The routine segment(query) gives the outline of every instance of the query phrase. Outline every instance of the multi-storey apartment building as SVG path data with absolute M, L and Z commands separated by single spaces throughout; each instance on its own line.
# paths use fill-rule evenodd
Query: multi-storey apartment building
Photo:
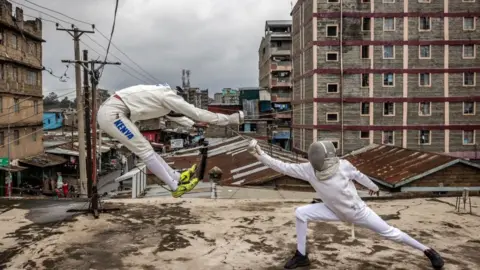
M 267 89 L 270 94 L 273 111 L 266 114 L 270 117 L 261 117 L 264 119 L 272 118 L 267 124 L 274 126 L 278 126 L 278 130 L 285 133 L 290 133 L 291 120 L 292 116 L 291 110 L 292 88 L 291 76 L 292 68 L 291 54 L 292 44 L 292 35 L 291 37 L 292 24 L 292 20 L 269 20 L 265 22 L 265 36 L 262 38 L 259 49 L 259 84 L 260 88 Z
M 12 160 L 31 156 L 43 152 L 42 132 L 43 118 L 42 85 L 42 34 L 42 25 L 40 20 L 24 20 L 23 11 L 17 7 L 15 11 L 15 16 L 12 16 L 12 4 L 4 0 L 0 0 L 0 114 L 0 157 Z
M 449 153 L 460 157 L 479 158 L 480 120 L 478 105 L 480 101 L 480 56 L 478 52 L 480 41 L 480 32 L 478 21 L 480 14 L 480 0 L 417 0 L 413 1 L 399 0 L 299 0 L 292 11 L 293 21 L 293 101 L 294 105 L 293 128 L 294 148 L 304 152 L 311 142 L 318 140 L 332 140 L 336 142 L 340 153 L 346 153 L 372 143 L 389 144 L 428 151 Z

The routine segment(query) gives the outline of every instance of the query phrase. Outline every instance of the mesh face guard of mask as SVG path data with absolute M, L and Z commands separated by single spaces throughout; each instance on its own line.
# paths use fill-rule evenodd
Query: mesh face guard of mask
M 336 149 L 332 142 L 328 141 L 318 141 L 313 143 L 309 146 L 308 153 L 308 158 L 313 168 L 318 171 L 321 171 L 325 169 L 325 164 L 327 160 L 336 157 Z

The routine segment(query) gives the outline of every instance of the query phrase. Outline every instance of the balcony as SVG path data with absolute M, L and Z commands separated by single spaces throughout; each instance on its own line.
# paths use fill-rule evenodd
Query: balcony
M 287 47 L 271 47 L 270 49 L 270 53 L 271 55 L 286 56 L 288 55 L 289 57 L 291 54 L 291 49 Z
M 271 71 L 291 71 L 292 69 L 291 61 L 281 61 L 279 62 L 273 62 L 271 65 Z
M 271 86 L 272 88 L 277 87 L 291 87 L 291 82 L 290 78 L 277 78 L 273 77 L 271 81 Z
M 289 93 L 272 93 L 271 96 L 271 101 L 274 102 L 282 103 L 291 102 L 291 94 Z
M 273 118 L 278 119 L 291 119 L 292 115 L 291 116 L 291 112 L 278 112 L 273 115 Z

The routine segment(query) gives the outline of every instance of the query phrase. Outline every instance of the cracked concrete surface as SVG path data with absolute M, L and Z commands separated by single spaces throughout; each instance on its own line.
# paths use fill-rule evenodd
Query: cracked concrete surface
M 0 269 L 214 269 L 280 269 L 296 249 L 295 237 L 294 208 L 310 202 L 306 201 L 258 200 L 225 200 L 152 198 L 132 200 L 113 200 L 109 203 L 120 207 L 121 211 L 102 215 L 97 221 L 90 216 L 79 216 L 71 220 L 58 223 L 37 224 L 28 219 L 28 210 L 13 208 L 0 214 Z M 447 263 L 445 269 L 477 269 L 480 264 L 478 253 L 480 246 L 480 221 L 477 216 L 456 213 L 451 205 L 456 199 L 443 198 L 438 200 L 422 199 L 369 202 L 370 207 L 390 223 L 442 253 Z M 350 226 L 342 223 L 319 223 L 309 223 L 308 250 L 312 264 L 311 269 L 431 269 L 429 262 L 421 253 L 404 245 L 386 240 L 368 230 L 356 226 L 356 239 L 351 239 Z M 474 196 L 472 200 L 474 214 L 480 214 L 480 198 Z

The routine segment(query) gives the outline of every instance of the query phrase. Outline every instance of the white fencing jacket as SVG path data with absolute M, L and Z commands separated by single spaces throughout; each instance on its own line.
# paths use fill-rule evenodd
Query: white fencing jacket
M 360 217 L 364 212 L 366 205 L 361 199 L 358 194 L 354 184 L 351 180 L 354 180 L 371 190 L 375 191 L 379 190 L 378 186 L 371 181 L 367 176 L 360 172 L 347 160 L 340 159 L 339 170 L 330 179 L 322 181 L 317 180 L 314 169 L 309 162 L 298 164 L 282 162 L 269 156 L 262 151 L 261 155 L 257 156 L 259 160 L 268 167 L 278 172 L 301 180 L 308 181 L 315 190 L 317 195 L 325 204 L 332 211 L 343 221 L 352 221 Z
M 227 115 L 216 113 L 197 108 L 193 105 L 187 102 L 172 89 L 167 85 L 135 85 L 115 92 L 115 94 L 121 98 L 130 111 L 130 117 L 132 121 L 136 121 L 162 117 L 167 115 L 171 111 L 182 114 L 189 118 L 199 122 L 205 122 L 216 125 L 225 126 L 231 124 L 240 124 L 240 118 L 238 113 Z M 180 124 L 193 125 L 192 121 L 177 119 Z M 174 121 L 174 119 L 169 119 Z

